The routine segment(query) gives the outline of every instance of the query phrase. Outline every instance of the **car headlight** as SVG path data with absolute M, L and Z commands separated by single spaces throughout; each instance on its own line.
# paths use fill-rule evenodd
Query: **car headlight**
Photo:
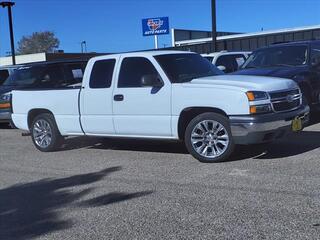
M 11 94 L 7 94 L 9 93 L 5 94 L 4 94 L 0 96 L 0 101 L 5 102 L 10 102 L 11 98 Z
M 250 108 L 250 114 L 257 114 L 268 113 L 272 111 L 272 109 L 271 104 L 262 104 L 260 105 L 251 105 Z
M 262 91 L 249 91 L 247 92 L 246 93 L 247 97 L 249 101 L 256 101 L 269 99 L 269 97 L 267 93 Z

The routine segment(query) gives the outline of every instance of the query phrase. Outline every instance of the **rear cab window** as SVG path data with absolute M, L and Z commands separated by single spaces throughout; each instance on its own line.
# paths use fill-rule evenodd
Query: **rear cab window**
M 94 63 L 90 76 L 89 87 L 94 89 L 105 88 L 110 88 L 112 81 L 116 60 L 114 59 L 108 59 L 106 60 L 99 60 Z

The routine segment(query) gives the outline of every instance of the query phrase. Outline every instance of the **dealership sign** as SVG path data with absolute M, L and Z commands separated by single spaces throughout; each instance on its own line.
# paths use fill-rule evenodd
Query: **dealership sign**
M 157 18 L 152 18 L 142 19 L 142 22 L 143 36 L 156 35 L 169 34 L 169 18 L 167 17 L 159 17 Z

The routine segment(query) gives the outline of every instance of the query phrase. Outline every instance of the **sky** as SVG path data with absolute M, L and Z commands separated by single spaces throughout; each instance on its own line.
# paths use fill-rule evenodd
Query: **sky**
M 211 30 L 211 0 L 16 0 L 13 9 L 13 15 L 14 33 L 16 46 L 21 37 L 37 31 L 53 31 L 60 41 L 59 49 L 63 49 L 66 52 L 81 52 L 80 41 L 86 41 L 88 51 L 108 53 L 150 49 L 154 47 L 154 37 L 143 37 L 141 19 L 146 18 L 168 16 L 170 28 L 201 30 Z M 268 30 L 315 25 L 320 24 L 320 0 L 216 0 L 217 26 L 217 31 L 250 32 L 261 31 L 261 28 Z M 0 8 L 0 56 L 5 56 L 10 50 L 7 9 Z M 160 35 L 159 40 L 159 47 L 169 46 L 171 42 L 171 35 Z

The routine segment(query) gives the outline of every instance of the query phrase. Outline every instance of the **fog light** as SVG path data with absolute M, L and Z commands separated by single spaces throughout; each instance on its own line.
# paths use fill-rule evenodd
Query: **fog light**
M 252 114 L 256 114 L 267 113 L 271 112 L 272 109 L 270 104 L 265 104 L 261 105 L 254 105 L 250 106 L 250 113 Z

